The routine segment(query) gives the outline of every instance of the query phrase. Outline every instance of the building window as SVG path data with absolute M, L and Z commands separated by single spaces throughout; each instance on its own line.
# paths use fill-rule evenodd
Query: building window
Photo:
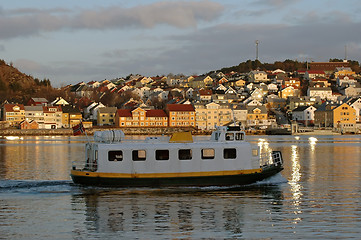
M 146 151 L 144 150 L 133 150 L 132 153 L 132 157 L 133 161 L 145 161 L 146 159 Z
M 215 155 L 215 153 L 214 149 L 210 148 L 206 148 L 208 149 L 202 149 L 201 152 L 201 158 L 204 159 L 214 159 Z
M 180 149 L 178 152 L 178 156 L 179 160 L 188 160 L 192 159 L 192 150 L 190 149 Z
M 223 152 L 224 156 L 224 159 L 235 159 L 237 154 L 236 153 L 236 149 L 234 148 L 225 148 Z
M 169 150 L 156 150 L 156 160 L 169 160 Z
M 122 161 L 123 159 L 123 155 L 122 151 L 118 150 L 120 151 L 109 151 L 108 154 L 108 160 L 111 161 Z

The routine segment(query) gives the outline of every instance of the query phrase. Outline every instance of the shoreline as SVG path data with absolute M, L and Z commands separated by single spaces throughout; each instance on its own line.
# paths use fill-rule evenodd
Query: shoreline
M 193 135 L 210 135 L 212 131 L 208 130 L 196 130 L 188 128 L 123 128 L 125 129 L 117 128 L 94 128 L 90 129 L 86 129 L 86 133 L 90 136 L 94 134 L 95 131 L 108 130 L 121 130 L 127 135 L 171 135 L 176 132 L 187 131 L 191 131 Z M 7 136 L 73 136 L 73 129 L 0 129 L 0 137 Z M 302 132 L 291 134 L 295 136 L 306 135 L 342 135 L 341 133 L 330 130 L 315 130 L 311 132 Z M 267 135 L 264 130 L 257 131 L 254 130 L 250 131 L 245 131 L 247 135 Z M 344 134 L 347 135 L 360 135 L 358 134 Z M 277 135 L 282 136 L 282 134 L 274 134 Z

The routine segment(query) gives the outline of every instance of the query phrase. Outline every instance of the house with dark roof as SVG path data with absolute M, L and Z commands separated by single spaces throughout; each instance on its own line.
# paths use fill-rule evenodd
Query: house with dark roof
M 69 106 L 69 105 L 67 106 L 62 106 L 63 113 L 62 114 L 62 119 L 63 127 L 66 128 L 72 127 L 78 124 L 82 121 L 82 115 L 81 111 L 77 108 L 73 106 Z
M 211 102 L 212 100 L 212 94 L 213 94 L 212 90 L 208 89 L 201 89 L 198 91 L 199 95 L 199 101 L 204 102 Z
M 306 126 L 313 125 L 314 123 L 314 113 L 317 109 L 313 106 L 300 106 L 292 111 L 292 120 L 296 121 L 305 125 Z
M 27 103 L 26 105 L 29 106 L 47 106 L 49 102 L 48 101 L 47 99 L 43 98 L 30 98 Z
M 196 116 L 194 107 L 190 104 L 167 104 L 166 108 L 166 112 L 168 116 L 169 125 L 167 126 L 172 127 L 196 127 Z
M 20 123 L 19 128 L 22 129 L 39 129 L 39 125 L 36 121 L 32 120 L 28 121 L 29 120 L 24 120 Z
M 304 76 L 305 79 L 310 80 L 315 78 L 318 77 L 324 78 L 326 75 L 324 71 L 320 70 L 307 70 Z
M 314 122 L 316 126 L 325 127 L 332 127 L 337 130 L 341 132 L 355 132 L 356 126 L 356 110 L 352 107 L 346 103 L 331 103 L 325 102 L 316 109 L 315 114 L 315 122 Z

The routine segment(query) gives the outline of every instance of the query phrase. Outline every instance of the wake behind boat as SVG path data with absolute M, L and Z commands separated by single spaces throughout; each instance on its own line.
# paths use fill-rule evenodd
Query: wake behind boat
M 86 158 L 82 164 L 74 163 L 71 172 L 71 176 L 75 184 L 110 186 L 134 187 L 193 186 L 227 186 L 251 184 L 274 175 L 283 170 L 283 161 L 281 152 L 275 151 L 260 154 L 259 146 L 253 146 L 244 140 L 245 134 L 238 126 L 217 127 L 208 140 L 204 141 L 194 141 L 190 132 L 175 133 L 172 137 L 147 137 L 143 142 L 126 140 L 123 132 L 119 130 L 98 131 L 94 133 L 94 142 L 85 144 Z

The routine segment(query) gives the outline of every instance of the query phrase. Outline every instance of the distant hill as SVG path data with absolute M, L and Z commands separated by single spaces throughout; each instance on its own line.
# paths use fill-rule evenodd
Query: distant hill
M 6 100 L 13 102 L 24 103 L 32 97 L 46 97 L 46 95 L 53 91 L 49 80 L 45 79 L 41 81 L 38 79 L 34 79 L 32 76 L 24 74 L 10 64 L 11 65 L 7 64 L 4 60 L 0 60 L 0 103 Z

